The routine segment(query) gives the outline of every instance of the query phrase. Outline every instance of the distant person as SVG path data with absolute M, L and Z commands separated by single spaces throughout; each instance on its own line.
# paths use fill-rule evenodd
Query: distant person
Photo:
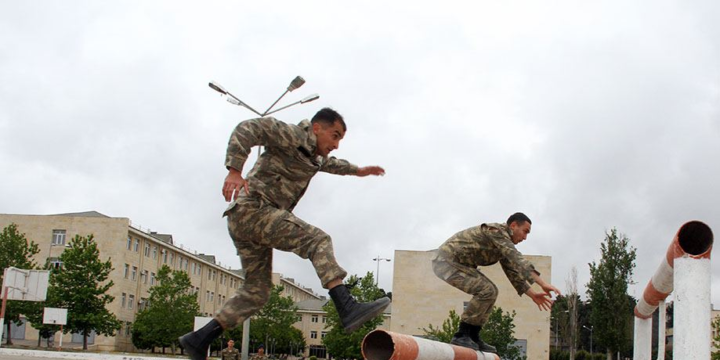
M 451 344 L 470 348 L 477 351 L 497 353 L 496 348 L 482 340 L 479 333 L 487 321 L 498 296 L 498 288 L 477 268 L 481 266 L 489 266 L 499 262 L 507 277 L 520 296 L 527 295 L 537 304 L 540 310 L 550 310 L 552 305 L 551 292 L 560 293 L 558 289 L 540 278 L 540 274 L 531 263 L 524 259 L 515 246 L 526 239 L 531 229 L 531 220 L 524 214 L 519 212 L 510 216 L 506 223 L 487 223 L 458 232 L 440 246 L 432 263 L 435 274 L 450 285 L 473 296 L 461 317 L 459 328 L 451 340 Z M 536 282 L 544 292 L 536 292 L 529 286 Z
M 227 348 L 223 349 L 221 353 L 221 360 L 241 360 L 240 352 L 235 348 L 234 347 L 234 340 L 230 339 L 227 343 Z
M 260 346 L 257 351 L 257 353 L 253 355 L 250 359 L 251 360 L 267 360 L 267 357 L 264 352 L 264 347 L 262 346 Z
M 342 116 L 331 108 L 323 108 L 315 114 L 311 121 L 303 120 L 298 125 L 288 124 L 269 117 L 253 119 L 239 123 L 230 137 L 225 162 L 228 173 L 221 191 L 226 201 L 233 201 L 224 213 L 228 218 L 228 228 L 245 272 L 245 283 L 206 326 L 179 338 L 179 342 L 192 359 L 203 360 L 212 341 L 221 335 L 225 329 L 232 329 L 258 311 L 268 300 L 272 286 L 272 249 L 291 252 L 311 261 L 324 288 L 328 289 L 343 326 L 350 333 L 382 313 L 391 301 L 385 297 L 370 303 L 357 303 L 343 283 L 347 273 L 336 261 L 330 235 L 293 215 L 292 211 L 306 191 L 310 181 L 318 172 L 362 177 L 384 175 L 384 169 L 378 166 L 361 167 L 327 155 L 338 147 L 346 132 L 346 125 Z M 264 146 L 264 151 L 245 179 L 241 174 L 252 146 Z

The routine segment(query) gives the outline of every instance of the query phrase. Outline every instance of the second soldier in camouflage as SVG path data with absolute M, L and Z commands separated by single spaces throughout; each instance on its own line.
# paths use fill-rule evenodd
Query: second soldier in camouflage
M 479 335 L 482 326 L 486 323 L 498 295 L 498 290 L 494 283 L 481 272 L 478 267 L 492 265 L 499 262 L 509 280 L 520 296 L 526 294 L 537 304 L 540 309 L 549 310 L 552 304 L 550 292 L 561 293 L 554 286 L 545 282 L 531 263 L 524 259 L 522 255 L 514 246 L 525 240 L 531 229 L 531 220 L 523 213 L 515 213 L 509 217 L 506 223 L 487 223 L 458 232 L 439 247 L 432 263 L 435 274 L 449 284 L 473 296 L 461 317 L 460 327 L 450 343 L 485 352 L 496 352 L 496 348 L 484 342 Z M 536 283 L 543 289 L 542 293 L 535 292 L 529 285 Z

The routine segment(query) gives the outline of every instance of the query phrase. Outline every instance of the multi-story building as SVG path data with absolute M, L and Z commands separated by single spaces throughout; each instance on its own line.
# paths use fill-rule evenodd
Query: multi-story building
M 396 250 L 394 263 L 392 321 L 390 331 L 411 335 L 424 336 L 423 328 L 428 328 L 429 323 L 438 328 L 448 318 L 450 309 L 461 315 L 471 296 L 449 285 L 435 276 L 430 263 L 435 251 L 414 251 Z M 504 312 L 516 312 L 514 320 L 516 343 L 528 360 L 548 359 L 549 355 L 550 323 L 550 313 L 546 311 L 539 311 L 534 302 L 525 295 L 520 297 L 507 279 L 499 264 L 482 268 L 482 272 L 495 283 L 499 291 L 499 295 L 495 305 L 502 308 Z M 533 263 L 544 279 L 551 279 L 551 259 L 547 256 L 531 256 L 525 255 L 526 259 Z
M 18 224 L 18 230 L 26 235 L 27 239 L 38 244 L 41 251 L 34 258 L 40 264 L 47 263 L 61 268 L 60 256 L 75 235 L 87 236 L 92 233 L 98 246 L 101 261 L 110 260 L 114 268 L 108 278 L 115 283 L 109 292 L 115 299 L 107 308 L 123 323 L 120 330 L 114 337 L 90 336 L 89 345 L 96 350 L 135 351 L 131 341 L 131 329 L 137 312 L 143 309 L 149 296 L 149 288 L 155 284 L 158 271 L 164 264 L 175 270 L 182 270 L 188 274 L 197 297 L 202 316 L 213 316 L 244 281 L 242 270 L 226 268 L 217 264 L 213 255 L 200 254 L 186 250 L 175 244 L 172 235 L 146 231 L 134 226 L 128 218 L 109 217 L 94 211 L 88 212 L 53 215 L 26 215 L 0 214 L 0 230 L 12 223 Z M 273 283 L 284 285 L 284 295 L 292 297 L 296 301 L 321 298 L 309 289 L 295 284 L 293 280 L 273 273 Z M 39 331 L 24 325 L 13 329 L 13 337 L 37 341 Z M 65 335 L 64 343 L 82 342 L 80 335 Z

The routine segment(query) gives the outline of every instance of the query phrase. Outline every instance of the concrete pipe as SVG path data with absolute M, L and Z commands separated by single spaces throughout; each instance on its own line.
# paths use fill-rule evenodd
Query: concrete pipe
M 382 330 L 374 330 L 365 336 L 362 343 L 362 351 L 363 357 L 367 360 L 499 360 L 498 355 L 491 353 L 485 353 L 466 348 L 440 342 Z
M 681 226 L 670 245 L 663 260 L 646 287 L 642 297 L 636 306 L 634 312 L 637 317 L 644 319 L 650 318 L 658 306 L 659 302 L 664 300 L 673 290 L 673 284 L 674 278 L 673 273 L 675 258 L 686 257 L 697 259 L 709 259 L 713 241 L 713 233 L 709 226 L 699 221 L 690 221 Z

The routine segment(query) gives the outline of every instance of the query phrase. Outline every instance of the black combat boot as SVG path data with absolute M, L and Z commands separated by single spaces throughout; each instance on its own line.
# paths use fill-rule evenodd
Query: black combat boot
M 192 360 L 205 360 L 207 357 L 210 344 L 223 333 L 224 330 L 220 324 L 216 319 L 214 319 L 200 329 L 196 331 L 188 333 L 178 338 L 180 344 Z
M 338 285 L 329 291 L 330 296 L 338 312 L 342 324 L 347 334 L 357 329 L 366 322 L 381 314 L 383 311 L 391 302 L 389 298 L 385 297 L 376 300 L 370 303 L 359 303 L 354 299 L 345 285 Z
M 480 338 L 480 332 L 482 328 L 481 326 L 473 326 L 470 335 L 473 341 L 478 344 L 479 351 L 484 352 L 488 352 L 497 354 L 497 349 L 493 346 L 486 343 Z
M 458 331 L 454 335 L 450 343 L 459 346 L 469 348 L 473 350 L 478 351 L 479 350 L 478 345 L 475 341 L 473 341 L 471 333 L 475 327 L 474 326 L 464 322 L 460 322 Z

